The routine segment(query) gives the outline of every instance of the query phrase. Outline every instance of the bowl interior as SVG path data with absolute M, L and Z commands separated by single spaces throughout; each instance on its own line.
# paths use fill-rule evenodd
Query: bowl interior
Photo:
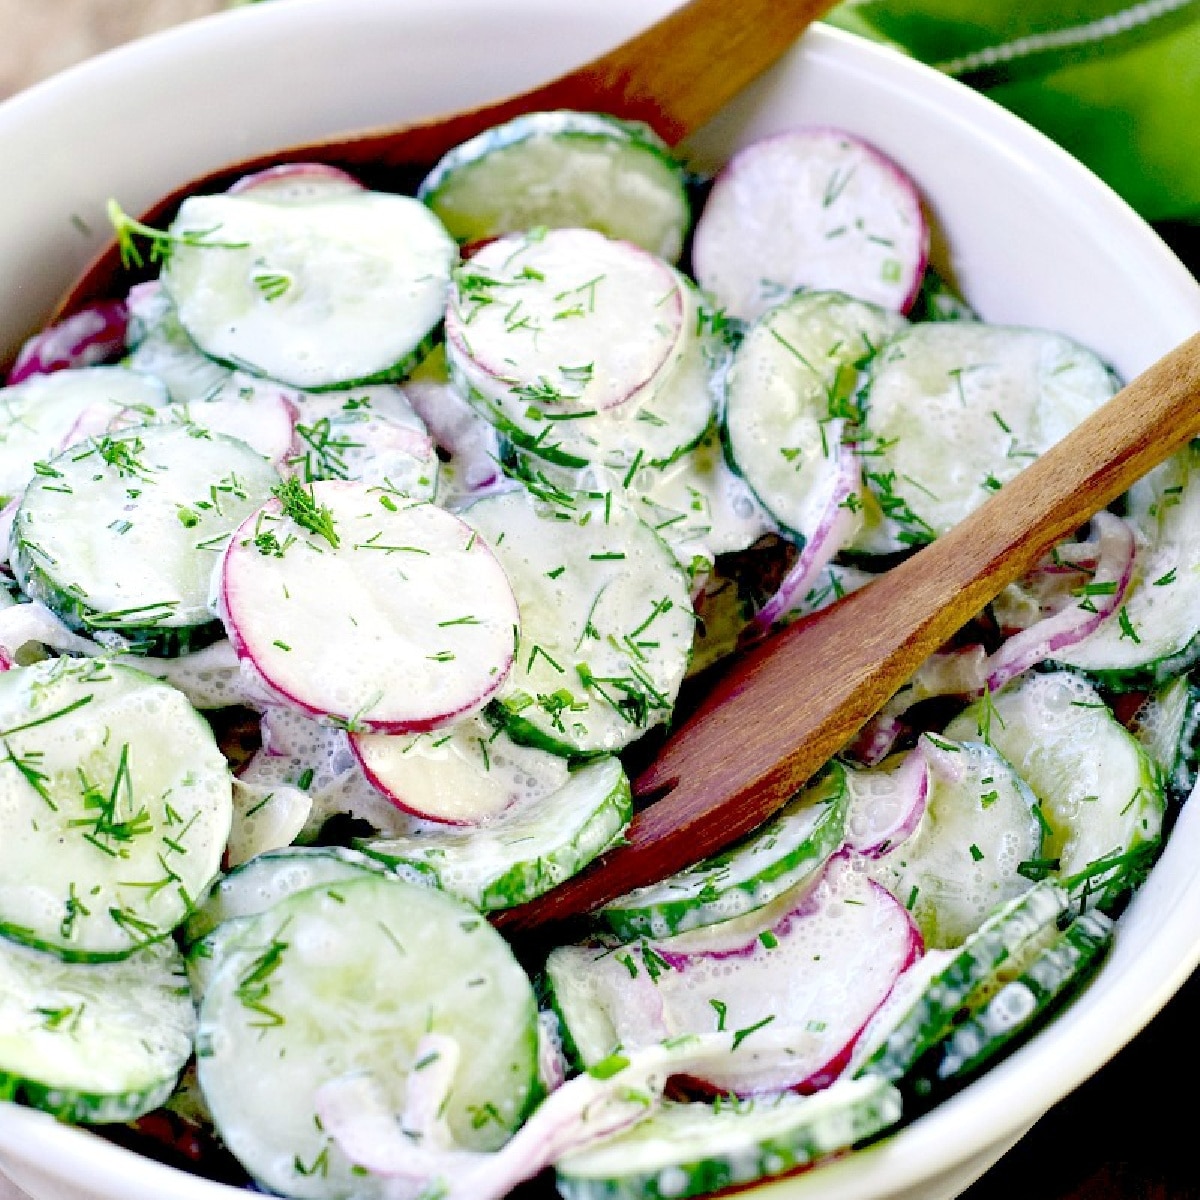
M 108 238 L 103 206 L 110 195 L 135 212 L 195 173 L 277 146 L 463 106 L 532 84 L 608 47 L 672 6 L 667 0 L 606 0 L 604 5 L 565 6 L 558 0 L 410 0 L 391 6 L 369 0 L 291 0 L 211 17 L 95 59 L 0 105 L 0 161 L 11 164 L 0 206 L 0 277 L 8 282 L 0 312 L 0 363 L 41 321 L 72 276 Z M 865 137 L 908 169 L 920 186 L 935 226 L 935 261 L 989 321 L 1048 327 L 1069 334 L 1099 352 L 1127 379 L 1200 327 L 1200 286 L 1142 221 L 1096 178 L 1023 123 L 966 89 L 888 50 L 819 26 L 777 67 L 684 148 L 698 169 L 713 168 L 740 142 L 798 123 L 836 124 Z M 1112 956 L 1070 1013 L 971 1087 L 892 1138 L 830 1167 L 762 1189 L 763 1195 L 831 1200 L 950 1197 L 966 1186 L 1051 1105 L 1104 1063 L 1150 1020 L 1200 961 L 1200 882 L 1189 866 L 1200 857 L 1200 816 L 1186 807 L 1161 860 L 1122 921 Z M 37 1199 L 206 1200 L 245 1194 L 172 1171 L 31 1111 L 4 1105 L 0 1110 L 0 1159 Z

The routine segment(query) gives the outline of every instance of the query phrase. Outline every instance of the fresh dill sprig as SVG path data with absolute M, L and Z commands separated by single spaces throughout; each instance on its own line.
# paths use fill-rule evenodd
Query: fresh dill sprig
M 284 514 L 300 527 L 325 539 L 332 548 L 337 549 L 340 545 L 340 538 L 336 531 L 332 511 L 326 506 L 318 503 L 311 485 L 307 487 L 297 478 L 291 477 L 272 489 L 272 494 L 280 501 Z

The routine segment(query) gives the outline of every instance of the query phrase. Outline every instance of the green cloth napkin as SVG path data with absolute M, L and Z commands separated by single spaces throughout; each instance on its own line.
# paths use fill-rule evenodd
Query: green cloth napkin
M 1149 221 L 1200 223 L 1200 0 L 1148 0 L 1133 4 L 1114 0 L 874 0 L 846 0 L 826 18 L 832 24 L 891 44 L 973 86 L 1043 131 L 1096 172 Z

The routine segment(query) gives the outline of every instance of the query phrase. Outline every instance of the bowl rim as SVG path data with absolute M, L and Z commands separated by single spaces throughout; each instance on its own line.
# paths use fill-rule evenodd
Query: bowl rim
M 1086 992 L 1069 1022 L 1056 1021 L 960 1093 L 869 1148 L 810 1173 L 761 1185 L 754 1194 L 803 1197 L 819 1186 L 823 1200 L 861 1200 L 925 1183 L 974 1155 L 993 1160 L 1046 1111 L 1097 1070 L 1153 1018 L 1200 963 L 1200 878 L 1192 877 L 1181 860 L 1188 842 L 1200 842 L 1200 814 L 1186 804 L 1147 887 L 1159 876 L 1158 866 L 1169 861 L 1177 888 L 1172 919 L 1138 955 L 1139 970 L 1107 975 L 1102 993 Z M 976 123 L 985 134 L 1015 144 L 1020 159 L 1086 190 L 1091 207 L 1086 219 L 1136 228 L 1140 249 L 1181 309 L 1180 326 L 1200 327 L 1200 285 L 1158 236 L 1123 200 L 1054 142 L 985 97 L 896 51 L 823 24 L 805 34 L 795 55 L 849 57 L 870 71 L 897 78 L 914 77 L 935 94 L 951 97 L 962 118 Z M 205 53 L 244 31 L 261 38 L 280 36 L 298 20 L 352 19 L 373 0 L 289 0 L 288 5 L 252 5 L 206 16 L 103 53 L 0 103 L 0 135 L 7 123 L 37 119 L 39 110 L 76 99 L 120 76 L 158 74 L 172 56 Z M 0 1104 L 0 1155 L 48 1169 L 59 1181 L 101 1194 L 205 1200 L 247 1195 L 246 1191 L 150 1159 L 79 1127 L 65 1126 L 47 1114 L 7 1102 Z M 609 6 L 633 27 L 647 16 L 644 0 L 612 0 Z M 494 0 L 452 0 L 462 19 L 487 10 Z M 528 13 L 561 11 L 561 0 L 520 0 Z M 674 6 L 653 0 L 654 16 Z M 428 8 L 452 7 L 426 0 Z

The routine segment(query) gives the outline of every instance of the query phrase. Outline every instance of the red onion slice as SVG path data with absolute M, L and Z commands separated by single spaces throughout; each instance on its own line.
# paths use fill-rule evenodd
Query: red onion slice
M 890 852 L 916 830 L 925 811 L 929 790 L 929 764 L 921 741 L 905 755 L 899 766 L 886 770 L 846 770 L 851 799 L 846 821 L 846 844 L 867 858 L 876 859 Z
M 1098 537 L 1098 558 L 1090 581 L 1071 591 L 1069 604 L 1009 638 L 987 661 L 986 688 L 994 692 L 1036 664 L 1083 640 L 1116 612 L 1123 600 L 1132 576 L 1136 546 L 1133 529 L 1127 522 L 1107 511 L 1101 511 L 1091 520 Z
M 61 370 L 99 365 L 110 361 L 124 351 L 129 312 L 123 301 L 108 301 L 94 304 L 53 325 L 28 339 L 21 348 L 7 380 L 9 387 L 33 376 Z
M 806 542 L 796 562 L 788 572 L 777 590 L 754 618 L 754 630 L 759 633 L 764 633 L 802 600 L 831 559 L 852 538 L 857 526 L 856 510 L 847 504 L 849 497 L 861 489 L 861 462 L 840 439 L 837 443 L 838 468 L 826 507 L 816 528 Z M 832 439 L 836 434 L 832 430 L 829 435 Z

